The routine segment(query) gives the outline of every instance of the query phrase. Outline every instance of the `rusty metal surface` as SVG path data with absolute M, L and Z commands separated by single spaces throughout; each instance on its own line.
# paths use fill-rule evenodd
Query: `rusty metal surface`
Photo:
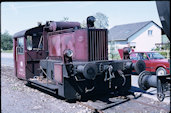
M 59 30 L 72 28 L 79 27 L 80 29 L 80 23 L 78 22 L 50 22 L 50 27 L 49 25 L 50 28 L 49 29 L 54 31 Z
M 13 60 L 17 61 L 15 63 L 17 64 L 15 64 L 17 68 L 16 70 L 17 74 L 17 77 L 21 79 L 25 79 L 26 77 L 26 62 L 25 51 L 26 45 L 25 47 L 26 43 L 25 38 L 23 37 L 20 38 L 23 39 L 23 44 L 24 42 L 23 47 L 24 45 L 23 49 L 23 53 L 19 53 L 17 48 L 15 48 L 15 52 L 16 51 L 14 55 L 14 57 L 17 58 Z M 18 43 L 18 41 L 16 41 L 16 46 Z
M 63 83 L 63 73 L 62 68 L 63 70 L 62 64 L 54 64 L 54 78 L 56 82 L 56 84 L 61 83 Z
M 73 60 L 79 60 L 86 61 L 88 60 L 87 45 L 87 31 L 84 29 L 80 29 L 82 30 L 78 30 L 74 32 L 72 32 L 61 34 L 52 35 L 48 37 L 48 41 L 49 55 L 51 57 L 59 57 L 63 58 L 63 54 L 64 50 L 69 49 L 73 51 Z
M 49 35 L 48 40 L 49 56 L 52 57 L 63 57 L 63 51 L 67 49 L 71 49 L 73 52 L 73 60 L 86 61 L 102 60 L 106 60 L 108 59 L 107 48 L 108 48 L 107 43 L 107 34 L 106 36 L 107 31 L 103 29 L 82 29 L 78 30 L 75 30 L 73 33 L 72 31 L 61 34 L 57 33 L 55 34 L 49 33 L 52 35 Z
M 21 54 L 17 55 L 17 65 L 16 63 L 17 67 L 17 77 L 23 79 L 25 79 L 26 78 L 25 73 L 25 58 L 24 54 Z

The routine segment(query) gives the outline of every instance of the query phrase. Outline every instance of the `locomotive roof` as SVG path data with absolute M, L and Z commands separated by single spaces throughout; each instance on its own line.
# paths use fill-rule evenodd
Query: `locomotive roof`
M 34 33 L 38 33 L 43 32 L 43 27 L 46 25 L 42 25 L 32 28 L 28 29 L 18 32 L 13 35 L 13 38 L 17 38 L 25 36 L 30 34 L 31 35 Z M 51 24 L 53 25 L 50 27 L 54 27 L 54 25 L 56 30 L 58 28 L 59 29 L 63 28 L 63 29 L 76 27 L 80 27 L 80 23 L 78 22 L 66 22 L 58 21 L 60 22 L 52 21 L 48 21 L 51 22 L 55 23 L 55 25 Z
M 38 26 L 33 28 L 28 29 L 18 32 L 13 35 L 13 38 L 17 38 L 22 37 L 29 34 L 36 32 L 42 32 L 43 30 L 44 25 L 40 25 L 42 26 Z
M 13 37 L 14 38 L 25 36 L 25 33 L 30 29 L 26 29 L 26 30 L 21 31 L 14 34 Z

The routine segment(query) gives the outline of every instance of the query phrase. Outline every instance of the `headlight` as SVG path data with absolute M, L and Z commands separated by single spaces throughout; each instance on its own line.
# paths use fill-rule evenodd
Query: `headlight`
M 87 18 L 87 27 L 94 27 L 94 23 L 96 19 L 94 18 L 96 17 L 90 16 L 88 17 Z
M 68 57 L 72 57 L 73 55 L 73 51 L 69 49 L 68 49 L 64 51 L 64 55 Z

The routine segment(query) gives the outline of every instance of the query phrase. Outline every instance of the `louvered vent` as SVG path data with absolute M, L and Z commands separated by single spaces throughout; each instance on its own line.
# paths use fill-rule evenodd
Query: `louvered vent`
M 109 59 L 108 58 L 108 40 L 107 33 L 107 29 L 88 29 L 88 35 L 89 51 L 89 61 L 105 60 Z

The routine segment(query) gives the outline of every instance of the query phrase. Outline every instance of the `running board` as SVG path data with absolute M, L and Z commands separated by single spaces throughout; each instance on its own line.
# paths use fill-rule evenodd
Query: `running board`
M 41 83 L 37 80 L 28 80 L 28 82 L 32 85 L 36 86 L 40 88 L 48 91 L 56 94 L 57 92 L 58 86 L 56 85 L 44 83 Z

